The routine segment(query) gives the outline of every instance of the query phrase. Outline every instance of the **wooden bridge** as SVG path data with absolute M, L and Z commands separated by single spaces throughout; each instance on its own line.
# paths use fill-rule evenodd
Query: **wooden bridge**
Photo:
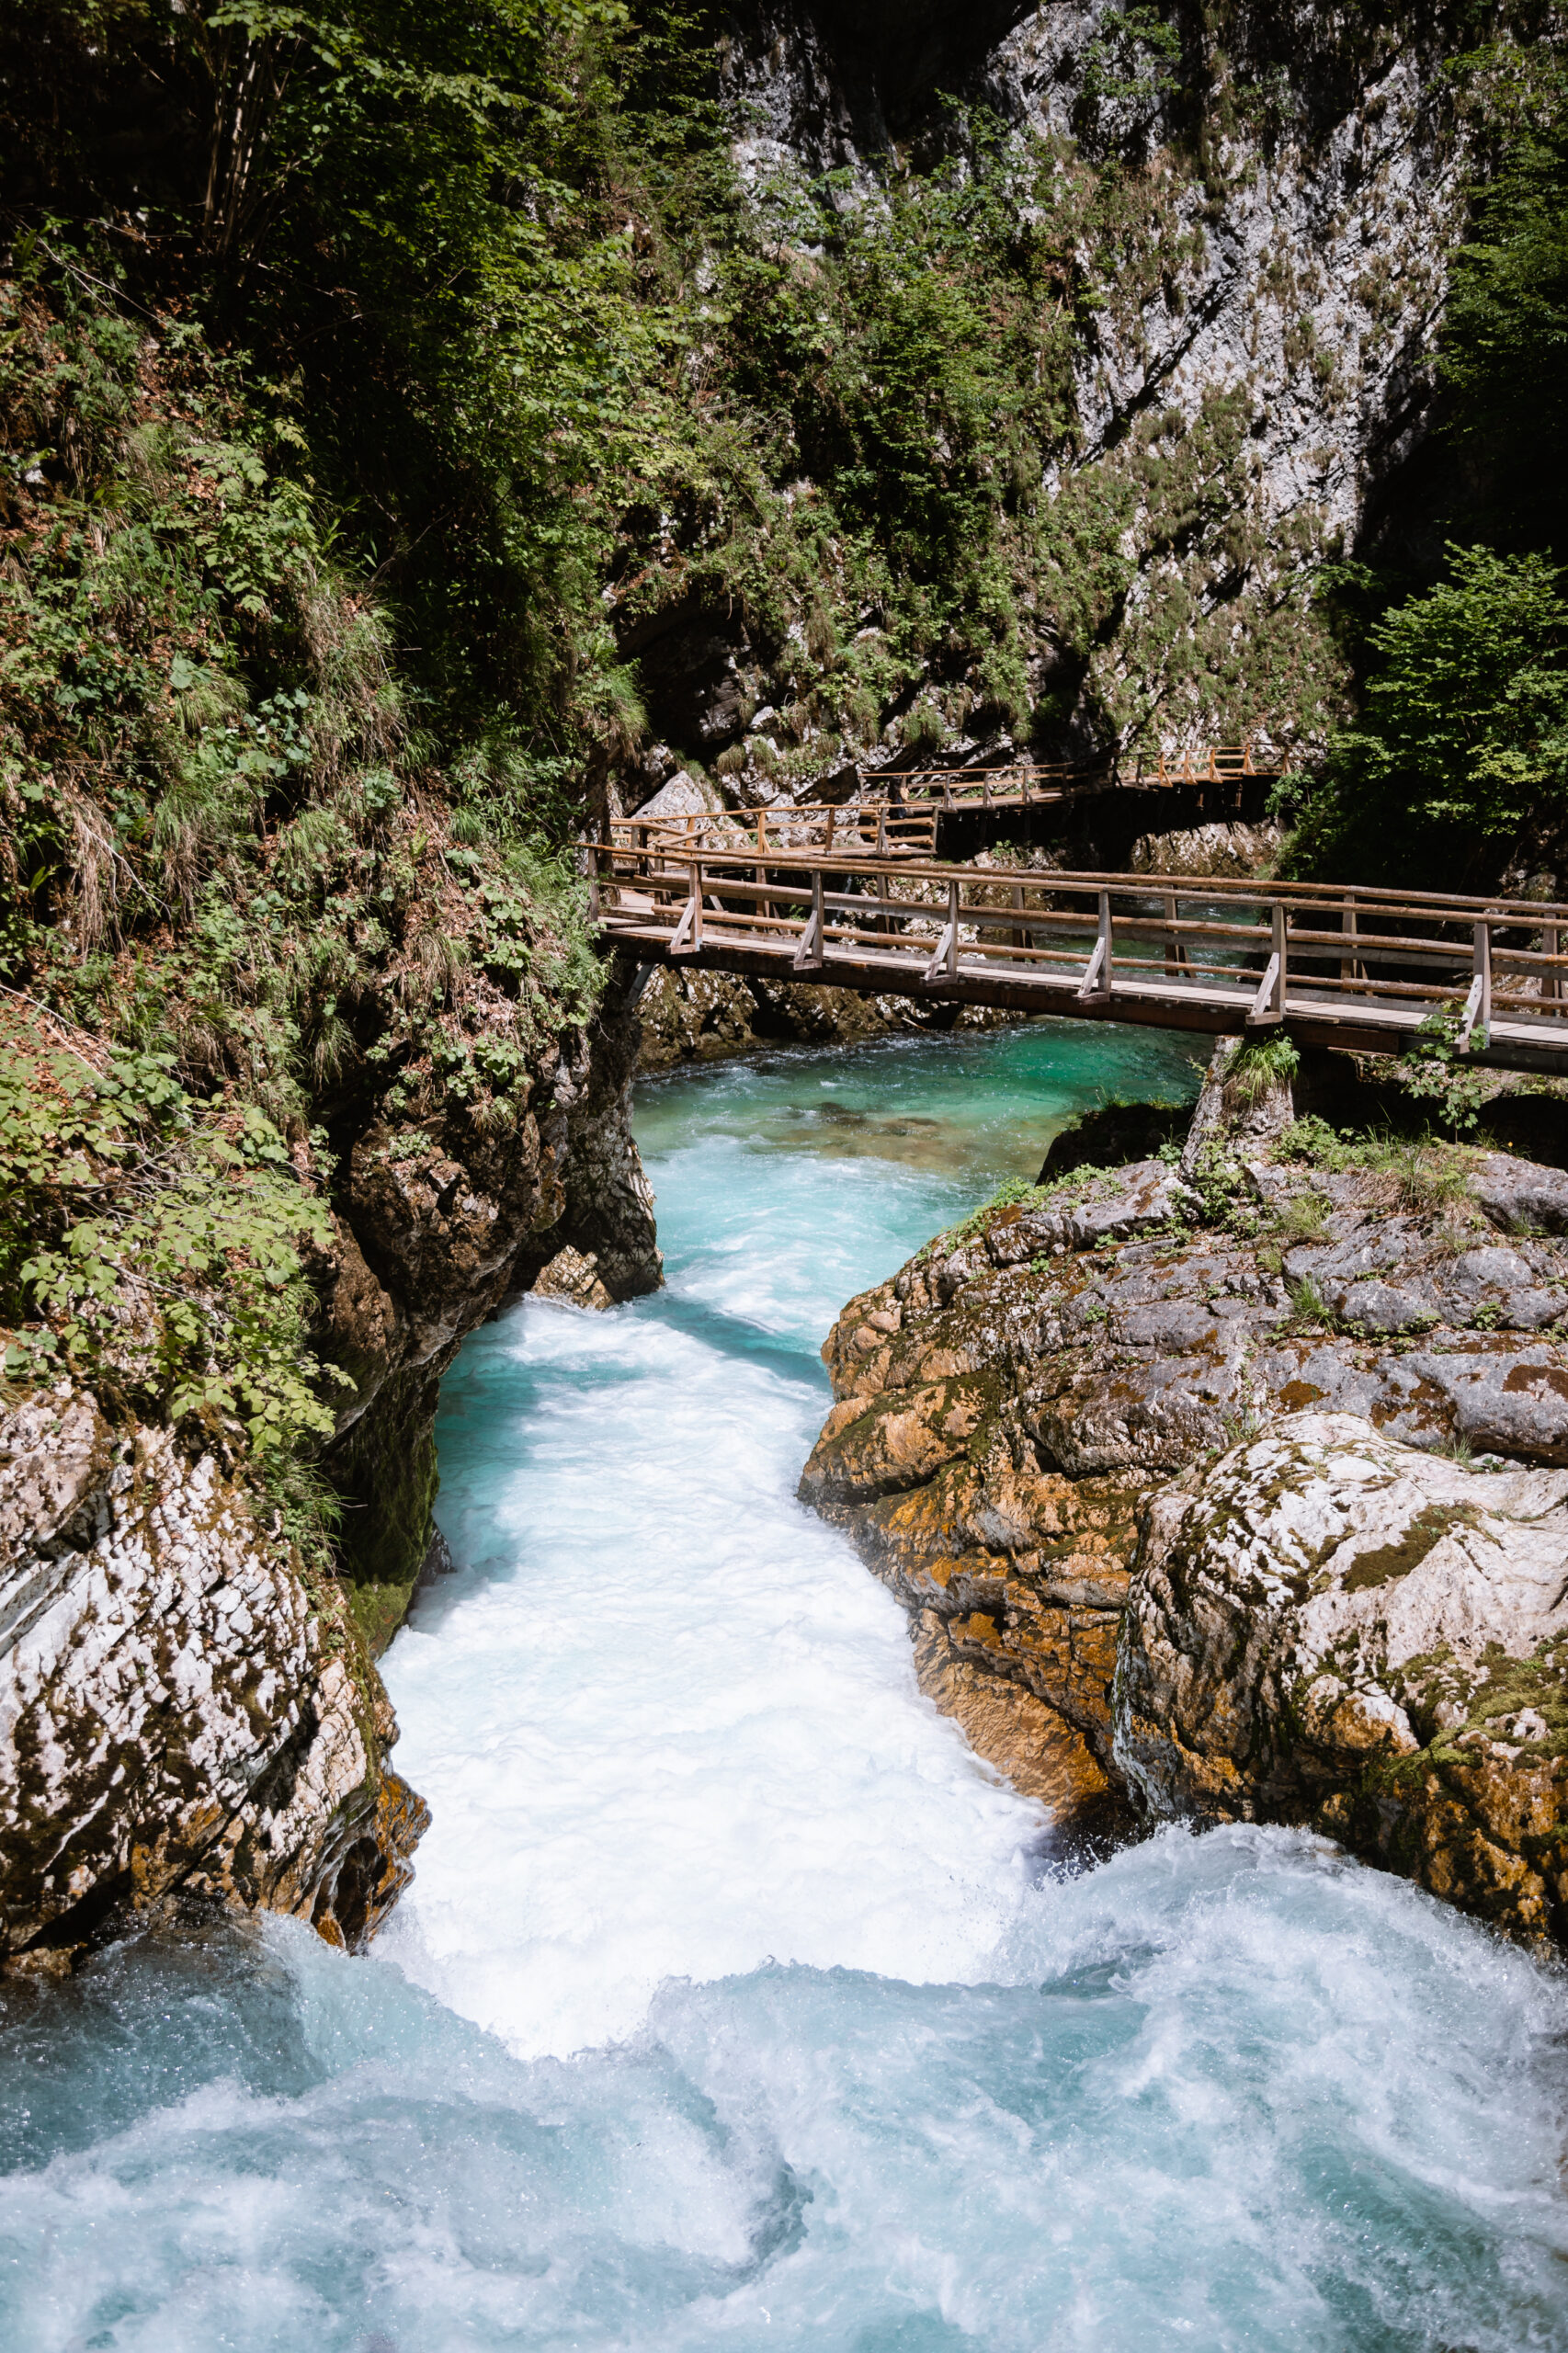
M 1215 1034 L 1283 1025 L 1303 1044 L 1399 1053 L 1428 1013 L 1451 1008 L 1460 1047 L 1497 1066 L 1568 1075 L 1568 905 L 1302 883 L 1176 880 L 998 867 L 963 867 L 849 851 L 610 846 L 591 849 L 593 909 L 606 944 L 622 945 L 645 965 L 673 960 L 708 969 L 903 995 Z
M 1112 757 L 1087 763 L 872 772 L 876 794 L 843 803 L 774 804 L 757 809 L 612 819 L 609 836 L 616 848 L 692 851 L 737 847 L 754 836 L 759 852 L 819 850 L 858 856 L 936 858 L 939 817 L 984 811 L 1027 811 L 1055 805 L 1114 790 L 1153 790 L 1176 787 L 1237 786 L 1246 779 L 1278 776 L 1283 767 L 1276 756 L 1245 745 L 1160 753 L 1153 766 L 1124 776 Z

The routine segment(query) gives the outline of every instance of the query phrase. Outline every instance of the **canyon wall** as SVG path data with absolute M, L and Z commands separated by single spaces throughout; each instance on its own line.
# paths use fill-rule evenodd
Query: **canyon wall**
M 1041 312 L 1073 320 L 1069 382 L 1054 429 L 1000 436 L 993 455 L 1011 518 L 1000 535 L 1038 745 L 1068 754 L 1114 736 L 1124 746 L 1244 733 L 1310 752 L 1344 703 L 1344 668 L 1312 604 L 1316 565 L 1392 532 L 1409 554 L 1424 527 L 1397 487 L 1428 419 L 1447 255 L 1464 218 L 1463 152 L 1444 74 L 1442 30 L 1430 12 L 1411 8 L 1373 26 L 1353 12 L 1267 4 L 1228 11 L 1222 33 L 1180 9 L 1134 39 L 1125 12 L 1091 5 L 924 11 L 896 36 L 881 10 L 786 8 L 737 19 L 724 63 L 744 173 L 759 198 L 827 176 L 842 218 L 909 197 L 909 174 L 964 157 L 1006 184 L 1021 238 L 1037 237 L 1052 256 Z M 748 706 L 787 699 L 766 651 L 707 618 L 713 693 L 688 741 L 711 755 L 734 739 Z M 950 724 L 947 756 L 965 757 L 1019 731 L 996 722 L 983 660 L 937 657 L 926 687 Z M 736 785 L 767 781 L 735 766 Z

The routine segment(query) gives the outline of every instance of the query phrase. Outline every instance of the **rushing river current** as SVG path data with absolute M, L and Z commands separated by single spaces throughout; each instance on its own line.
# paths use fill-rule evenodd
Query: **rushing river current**
M 404 1732 L 398 1763 L 435 1810 L 413 1888 L 369 1960 L 346 1961 L 290 1923 L 142 1938 L 107 1952 L 64 1986 L 6 1993 L 0 2048 L 0 2345 L 21 2353 L 492 2353 L 494 2348 L 808 2348 L 814 2353 L 1142 2353 L 1153 2347 L 1498 2353 L 1568 2346 L 1568 2019 L 1563 1982 L 1424 1896 L 1304 1836 L 1256 1830 L 1162 1835 L 1074 1879 L 1054 1871 L 1045 1815 L 998 1783 L 915 1689 L 903 1614 L 793 1490 L 829 1398 L 816 1350 L 839 1305 L 1009 1174 L 1032 1175 L 1053 1124 L 1100 1091 L 1191 1091 L 1191 1067 L 1174 1043 L 1054 1024 L 980 1039 L 797 1054 L 647 1085 L 637 1115 L 670 1276 L 664 1294 L 601 1317 L 528 1301 L 468 1343 L 443 1397 L 441 1518 L 460 1569 L 423 1602 L 384 1662 Z

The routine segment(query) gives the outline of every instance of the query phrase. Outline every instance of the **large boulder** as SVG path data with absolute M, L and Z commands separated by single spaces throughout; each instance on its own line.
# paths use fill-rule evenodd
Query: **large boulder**
M 1125 1777 L 1113 1745 L 1112 1686 L 1119 1622 L 1149 1500 L 1165 1483 L 1231 1456 L 1237 1438 L 1313 1415 L 1415 1465 L 1413 1479 L 1476 1484 L 1503 1520 L 1512 1480 L 1559 1479 L 1568 1466 L 1568 1252 L 1546 1226 L 1557 1174 L 1473 1151 L 1371 1147 L 1358 1164 L 1338 1169 L 1294 1158 L 1300 1138 L 1256 1133 L 1284 1086 L 1230 1107 L 1228 1054 L 1206 1096 L 1211 1117 L 1187 1174 L 1160 1155 L 1113 1172 L 1077 1166 L 1018 1200 L 998 1200 L 927 1245 L 894 1278 L 847 1303 L 824 1348 L 836 1398 L 801 1478 L 801 1496 L 845 1530 L 910 1613 L 922 1681 L 994 1763 L 1070 1814 L 1097 1804 Z M 1557 1900 L 1541 1873 L 1515 1884 L 1535 1838 L 1555 1837 L 1554 1766 L 1494 1755 L 1492 1682 L 1461 1754 L 1412 1717 L 1418 1770 L 1435 1778 L 1426 1797 L 1324 1767 L 1312 1796 L 1267 1790 L 1234 1800 L 1281 1818 L 1312 1820 L 1527 1935 L 1537 1935 Z M 1541 1674 L 1526 1634 L 1495 1616 L 1492 1631 L 1527 1678 Z M 1471 1449 L 1514 1458 L 1509 1472 L 1466 1472 L 1456 1459 Z M 1152 1753 L 1144 1774 L 1151 1799 L 1176 1805 Z M 1188 1789 L 1179 1803 L 1211 1812 L 1231 1801 Z
M 1475 1467 L 1398 1442 L 1352 1415 L 1300 1413 L 1163 1488 L 1149 1504 L 1121 1629 L 1115 1695 L 1116 1761 L 1156 1815 L 1312 1823 L 1525 1937 L 1560 1936 L 1568 1919 L 1568 1471 Z

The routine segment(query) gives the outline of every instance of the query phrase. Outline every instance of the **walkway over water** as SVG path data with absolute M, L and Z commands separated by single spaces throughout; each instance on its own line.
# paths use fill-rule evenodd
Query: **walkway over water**
M 624 947 L 645 966 L 670 960 L 707 969 L 886 994 L 1218 1034 L 1284 1025 L 1301 1044 L 1398 1053 L 1428 1013 L 1449 1006 L 1459 1016 L 1459 1045 L 1496 1067 L 1568 1075 L 1568 906 L 1352 886 L 1155 878 L 969 865 L 862 854 L 841 839 L 833 852 L 602 846 L 592 850 L 594 907 L 605 942 Z
M 1016 762 L 976 767 L 869 772 L 863 781 L 878 788 L 873 794 L 844 801 L 771 804 L 752 810 L 626 816 L 611 820 L 610 839 L 617 848 L 726 850 L 754 836 L 758 849 L 833 852 L 935 858 L 940 817 L 1046 809 L 1115 791 L 1221 787 L 1232 799 L 1247 780 L 1280 775 L 1280 759 L 1250 746 L 1205 746 L 1183 751 L 1160 751 L 1153 766 L 1125 774 L 1113 756 L 1088 763 L 1030 764 Z

